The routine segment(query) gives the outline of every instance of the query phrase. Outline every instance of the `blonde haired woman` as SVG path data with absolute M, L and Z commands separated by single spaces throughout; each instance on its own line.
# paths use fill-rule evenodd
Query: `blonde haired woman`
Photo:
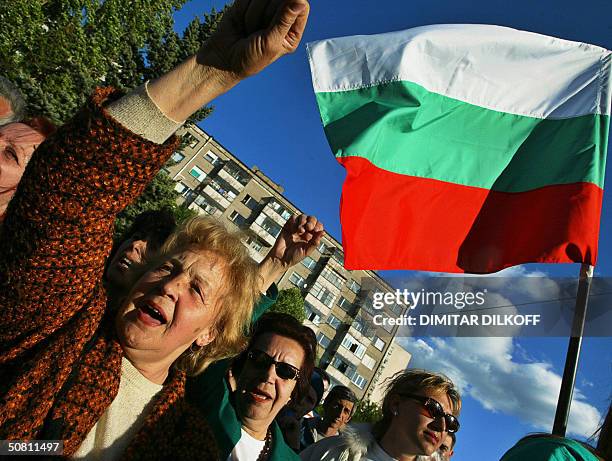
M 341 435 L 325 439 L 310 446 L 300 454 L 303 461 L 337 461 L 349 459 L 353 461 L 419 461 L 434 454 L 440 446 L 443 433 L 459 431 L 459 423 L 457 419 L 461 406 L 461 398 L 453 383 L 443 375 L 423 370 L 409 369 L 394 376 L 387 386 L 382 405 L 383 419 L 372 426 L 367 425 L 351 430 L 347 430 Z
M 165 141 L 192 112 L 288 52 L 293 51 L 301 39 L 309 9 L 306 0 L 261 1 L 255 6 L 264 8 L 254 14 L 252 1 L 237 0 L 212 38 L 195 55 L 158 80 L 120 99 L 112 90 L 99 90 L 81 112 L 38 147 L 8 208 L 0 242 L 0 439 L 62 439 L 64 455 L 87 459 L 216 460 L 217 446 L 202 416 L 184 400 L 185 374 L 199 372 L 208 361 L 231 354 L 245 342 L 241 332 L 245 331 L 259 286 L 256 272 L 238 239 L 205 220 L 189 223 L 168 244 L 160 261 L 144 273 L 117 310 L 108 309 L 106 292 L 102 280 L 105 260 L 111 247 L 112 227 L 115 215 L 135 198 L 179 145 L 176 138 Z

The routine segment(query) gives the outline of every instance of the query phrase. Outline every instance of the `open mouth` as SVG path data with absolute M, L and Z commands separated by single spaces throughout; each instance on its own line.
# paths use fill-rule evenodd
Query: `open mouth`
M 248 393 L 252 400 L 258 403 L 263 403 L 272 400 L 272 396 L 266 392 L 259 389 L 254 389 L 248 392 Z
M 123 256 L 116 264 L 117 268 L 123 272 L 124 272 L 128 271 L 133 263 L 130 259 L 127 258 L 127 256 Z
M 438 443 L 438 437 L 433 433 L 429 431 L 425 431 L 424 435 L 430 442 L 435 444 Z
M 166 324 L 167 320 L 164 315 L 162 311 L 159 307 L 152 303 L 145 303 L 138 308 L 140 313 L 139 317 L 146 323 L 159 325 Z

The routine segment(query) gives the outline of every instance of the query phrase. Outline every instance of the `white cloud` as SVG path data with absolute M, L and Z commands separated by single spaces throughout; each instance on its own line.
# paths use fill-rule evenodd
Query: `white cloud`
M 410 366 L 443 372 L 451 378 L 465 395 L 469 395 L 483 405 L 488 410 L 514 416 L 532 427 L 534 431 L 551 431 L 561 382 L 561 377 L 547 361 L 535 359 L 511 337 L 497 337 L 494 328 L 486 336 L 480 326 L 478 338 L 456 337 L 419 339 L 407 337 L 397 339 L 412 355 Z M 515 313 L 535 303 L 556 300 L 566 296 L 560 283 L 541 271 L 531 271 L 523 266 L 515 266 L 488 277 L 465 277 L 465 273 L 453 275 L 466 278 L 441 280 L 439 276 L 405 280 L 406 285 L 414 289 L 424 286 L 441 287 L 475 291 L 484 285 L 488 289 L 485 307 L 496 313 Z M 600 423 L 600 412 L 587 402 L 579 387 L 574 392 L 567 433 L 573 436 L 590 437 Z M 555 324 L 564 315 L 558 304 L 551 303 L 546 319 L 552 332 Z M 591 384 L 583 379 L 579 384 L 585 389 Z M 450 274 L 443 274 L 443 278 Z
M 469 395 L 491 411 L 511 415 L 532 426 L 534 430 L 547 431 L 551 430 L 562 377 L 553 371 L 551 363 L 541 362 L 518 362 L 516 356 L 525 357 L 525 352 L 516 346 L 512 338 L 488 338 L 430 338 L 426 340 L 413 338 L 402 338 L 398 340 L 403 347 L 412 353 L 411 367 L 424 368 L 445 373 L 454 381 L 464 395 Z M 568 430 L 569 435 L 588 437 L 594 432 L 600 420 L 600 414 L 596 408 L 588 403 L 580 390 L 576 388 L 571 409 Z

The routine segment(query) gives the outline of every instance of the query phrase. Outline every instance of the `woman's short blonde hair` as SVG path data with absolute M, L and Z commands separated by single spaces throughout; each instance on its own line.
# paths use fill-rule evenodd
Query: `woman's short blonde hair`
M 382 405 L 382 419 L 375 424 L 374 429 L 374 434 L 378 437 L 382 437 L 386 432 L 390 424 L 393 417 L 391 405 L 391 397 L 394 395 L 414 393 L 425 391 L 430 391 L 433 393 L 444 393 L 448 396 L 452 406 L 451 412 L 454 416 L 458 416 L 461 408 L 461 397 L 453 382 L 449 378 L 442 374 L 420 369 L 407 369 L 407 370 L 399 372 L 389 379 L 385 386 L 385 394 Z
M 227 264 L 225 285 L 226 291 L 220 302 L 215 328 L 216 335 L 212 342 L 203 347 L 198 347 L 194 344 L 175 361 L 174 365 L 192 376 L 201 373 L 212 362 L 237 355 L 246 347 L 254 305 L 259 296 L 259 277 L 256 263 L 250 258 L 242 241 L 246 236 L 241 232 L 231 232 L 218 220 L 208 217 L 195 217 L 185 222 L 166 240 L 152 264 L 147 264 L 148 267 L 180 252 L 190 250 L 194 251 L 203 250 L 211 251 L 219 255 Z

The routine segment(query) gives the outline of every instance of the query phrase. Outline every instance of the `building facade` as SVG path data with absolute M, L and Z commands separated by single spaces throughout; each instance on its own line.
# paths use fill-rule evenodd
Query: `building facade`
M 372 402 L 378 403 L 382 403 L 385 392 L 385 386 L 389 379 L 399 372 L 407 368 L 411 358 L 411 354 L 407 351 L 394 339 L 388 349 L 379 369 L 372 379 L 372 384 L 368 389 L 366 395 L 366 399 Z
M 391 287 L 373 271 L 347 271 L 343 266 L 342 245 L 326 232 L 317 250 L 295 267 L 288 270 L 278 281 L 279 289 L 295 287 L 300 289 L 304 298 L 307 317 L 306 324 L 315 331 L 319 345 L 319 363 L 329 374 L 333 381 L 351 387 L 360 398 L 366 396 L 384 366 L 384 361 L 397 330 L 397 326 L 375 325 L 374 316 L 379 314 L 396 317 L 402 313 L 401 306 L 386 307 L 381 311 L 372 308 L 372 293 L 379 291 L 392 291 Z M 260 262 L 271 248 L 289 216 L 300 214 L 300 210 L 283 196 L 283 189 L 256 167 L 249 168 L 213 138 L 196 126 L 183 128 L 183 147 L 173 155 L 172 161 L 164 168 L 176 183 L 176 189 L 181 195 L 180 201 L 200 214 L 214 216 L 246 232 L 247 236 L 245 243 L 251 256 L 256 262 Z

